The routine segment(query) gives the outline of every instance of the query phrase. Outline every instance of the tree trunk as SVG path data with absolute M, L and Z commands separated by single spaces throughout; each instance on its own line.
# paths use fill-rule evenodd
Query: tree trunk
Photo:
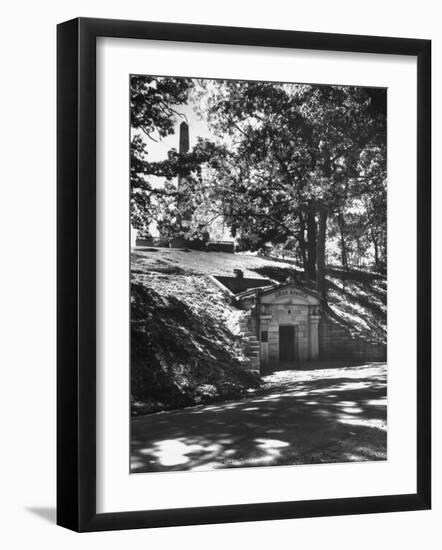
M 305 231 L 305 223 L 302 214 L 299 214 L 300 225 L 299 238 L 299 248 L 306 279 L 309 280 L 308 266 L 306 252 Z
M 316 277 L 317 245 L 317 228 L 315 214 L 312 208 L 310 208 L 308 213 L 307 222 L 307 271 L 309 279 L 314 281 Z
M 317 236 L 316 259 L 317 268 L 316 283 L 316 287 L 317 291 L 322 298 L 326 298 L 325 264 L 325 251 L 326 241 L 327 219 L 328 212 L 325 205 L 321 204 L 319 208 L 318 217 L 318 232 Z M 328 181 L 331 177 L 332 169 L 331 164 L 330 153 L 327 147 L 324 151 L 324 159 L 323 170 L 324 176 Z
M 377 241 L 376 237 L 375 232 L 372 227 L 371 232 L 371 234 L 374 247 L 375 261 L 375 265 L 376 269 L 379 269 L 380 264 L 379 257 L 379 250 Z
M 327 217 L 327 210 L 325 206 L 321 205 L 319 209 L 319 217 L 317 241 L 316 254 L 317 265 L 316 282 L 316 288 L 321 297 L 325 299 L 326 293 L 325 268 L 325 245 L 326 239 Z
M 361 266 L 361 249 L 360 242 L 359 238 L 356 238 L 356 249 L 357 267 L 360 268 Z
M 338 221 L 340 232 L 341 253 L 341 257 L 342 267 L 344 271 L 348 271 L 348 267 L 347 252 L 345 240 L 344 229 L 345 224 L 344 219 L 343 213 L 339 213 L 338 216 Z

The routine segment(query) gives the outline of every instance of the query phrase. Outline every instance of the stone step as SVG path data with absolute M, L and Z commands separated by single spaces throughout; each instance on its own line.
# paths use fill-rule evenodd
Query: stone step
M 260 344 L 255 334 L 251 331 L 249 327 L 249 323 L 250 317 L 244 317 L 239 320 L 240 335 L 242 343 L 243 352 L 250 362 L 251 367 L 259 369 L 260 357 Z

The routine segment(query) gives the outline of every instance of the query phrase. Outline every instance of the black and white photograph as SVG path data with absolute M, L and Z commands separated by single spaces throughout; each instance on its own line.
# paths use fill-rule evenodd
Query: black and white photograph
M 442 186 L 431 183 L 442 179 L 441 133 L 442 41 L 438 3 L 431 0 L 398 5 L 375 0 L 357 10 L 351 0 L 267 3 L 182 1 L 138 2 L 24 0 L 4 5 L 2 113 L 3 142 L 2 283 L 2 420 L 2 548 L 22 550 L 44 541 L 45 550 L 84 550 L 134 548 L 193 550 L 265 549 L 288 545 L 327 550 L 437 548 L 442 518 L 439 465 L 442 460 L 442 401 L 440 397 L 442 348 L 442 248 L 438 244 L 442 230 Z
M 387 460 L 387 163 L 387 89 L 377 88 L 254 81 L 218 80 L 166 76 L 130 75 L 131 362 L 131 473 L 376 461 Z

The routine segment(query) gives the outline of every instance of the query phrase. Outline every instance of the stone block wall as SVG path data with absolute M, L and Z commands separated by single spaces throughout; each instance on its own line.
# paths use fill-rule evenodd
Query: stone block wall
M 240 318 L 239 322 L 240 334 L 242 342 L 242 349 L 247 359 L 243 363 L 243 367 L 253 371 L 259 372 L 260 368 L 260 345 L 255 335 L 251 330 L 252 323 L 252 319 L 249 313 L 247 313 Z
M 378 342 L 373 342 L 351 333 L 351 331 L 339 323 L 324 311 L 319 326 L 319 357 L 323 360 L 337 360 L 370 361 L 386 361 L 387 353 L 387 348 L 386 344 Z

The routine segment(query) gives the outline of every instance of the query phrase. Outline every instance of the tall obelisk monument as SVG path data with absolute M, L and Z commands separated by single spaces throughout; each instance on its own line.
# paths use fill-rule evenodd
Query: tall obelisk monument
M 179 149 L 179 153 L 187 153 L 189 150 L 189 128 L 188 124 L 184 121 L 182 121 L 180 125 L 180 130 Z
M 179 173 L 178 178 L 177 184 L 178 198 L 177 227 L 181 230 L 183 230 L 183 225 L 186 226 L 186 222 L 188 219 L 188 212 L 185 211 L 185 206 L 182 204 L 180 204 L 181 200 L 180 194 L 186 194 L 186 184 L 185 177 Z M 179 142 L 179 155 L 186 154 L 189 150 L 189 125 L 184 121 L 180 123 Z
M 180 125 L 179 142 L 179 154 L 186 154 L 189 150 L 189 128 L 188 124 L 183 120 Z M 183 179 L 181 173 L 178 176 L 178 191 L 180 191 L 181 184 Z

